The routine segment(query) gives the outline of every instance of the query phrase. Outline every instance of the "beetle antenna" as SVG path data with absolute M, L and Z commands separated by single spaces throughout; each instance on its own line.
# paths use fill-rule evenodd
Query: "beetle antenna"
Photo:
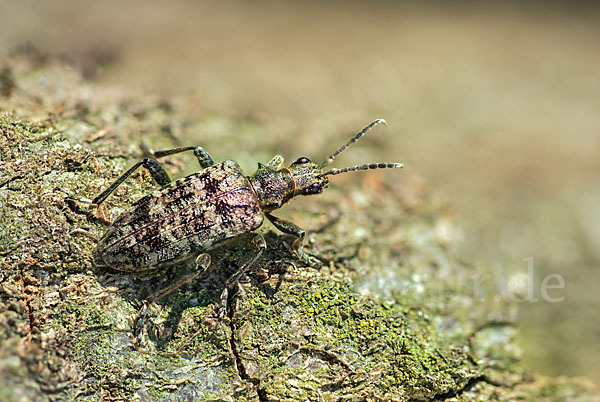
M 333 175 L 361 170 L 383 169 L 392 168 L 402 168 L 404 164 L 398 163 L 372 163 L 368 164 L 359 165 L 345 168 L 337 169 L 339 168 L 334 168 L 320 175 L 322 176 Z
M 324 160 L 320 165 L 321 169 L 322 168 L 332 163 L 336 157 L 350 146 L 356 142 L 369 131 L 375 126 L 381 123 L 387 126 L 387 122 L 383 119 L 377 119 L 372 122 L 364 128 L 353 137 L 344 145 L 334 153 Z M 365 170 L 364 168 L 359 170 Z

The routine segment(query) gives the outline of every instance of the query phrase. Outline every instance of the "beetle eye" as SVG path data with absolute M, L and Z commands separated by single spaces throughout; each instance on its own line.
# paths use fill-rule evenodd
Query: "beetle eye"
M 296 160 L 296 161 L 292 163 L 292 167 L 294 165 L 305 164 L 310 162 L 310 160 L 308 158 L 304 157 L 300 157 L 300 158 Z
M 317 183 L 314 183 L 309 187 L 307 192 L 310 194 L 317 194 L 321 192 L 322 191 L 322 187 L 321 184 Z

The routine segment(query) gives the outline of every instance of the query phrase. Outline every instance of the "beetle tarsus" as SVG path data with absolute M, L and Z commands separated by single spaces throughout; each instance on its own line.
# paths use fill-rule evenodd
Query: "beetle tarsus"
M 218 315 L 219 320 L 223 320 L 227 311 L 229 292 L 227 287 L 225 287 L 222 292 L 220 296 Z
M 189 146 L 187 147 L 183 147 L 160 151 L 156 151 L 152 152 L 153 157 L 160 158 L 166 156 L 188 151 L 193 151 L 195 156 L 202 168 L 206 168 L 216 164 L 210 155 L 203 147 L 199 146 Z

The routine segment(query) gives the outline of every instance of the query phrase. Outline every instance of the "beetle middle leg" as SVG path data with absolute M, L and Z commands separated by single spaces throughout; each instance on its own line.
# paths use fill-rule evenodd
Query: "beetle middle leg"
M 166 288 L 146 298 L 145 302 L 151 303 L 165 296 L 184 285 L 192 281 L 198 277 L 207 270 L 211 263 L 211 256 L 207 253 L 202 253 L 196 257 L 195 263 L 196 267 L 196 272 L 193 273 L 186 276 L 174 283 L 170 285 Z
M 239 285 L 240 278 L 247 273 L 266 249 L 266 243 L 262 234 L 254 232 L 252 240 L 253 245 L 257 250 L 252 258 L 247 261 L 225 282 L 225 286 L 220 297 L 219 310 L 218 315 L 219 319 L 223 319 L 227 310 L 227 307 L 229 295 L 229 291 L 234 287 Z
M 211 263 L 211 256 L 207 253 L 202 253 L 197 256 L 195 260 L 196 270 L 197 271 L 192 274 L 187 275 L 181 279 L 162 290 L 151 295 L 145 298 L 139 311 L 134 325 L 134 329 L 137 341 L 142 330 L 146 324 L 148 311 L 150 303 L 152 303 L 165 296 L 177 289 L 194 280 L 207 271 Z

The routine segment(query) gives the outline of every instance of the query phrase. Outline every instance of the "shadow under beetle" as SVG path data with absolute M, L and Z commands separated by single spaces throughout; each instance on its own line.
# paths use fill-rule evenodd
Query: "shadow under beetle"
M 140 167 L 146 168 L 161 188 L 142 198 L 113 222 L 108 231 L 99 242 L 94 253 L 95 264 L 127 272 L 141 272 L 195 257 L 199 274 L 209 267 L 211 259 L 207 252 L 229 240 L 243 235 L 252 234 L 257 253 L 238 270 L 226 283 L 222 297 L 226 300 L 229 288 L 254 264 L 266 247 L 262 234 L 252 232 L 261 226 L 265 217 L 279 230 L 294 237 L 293 249 L 301 254 L 301 244 L 306 232 L 293 223 L 274 216 L 270 213 L 296 196 L 319 194 L 329 185 L 328 176 L 360 170 L 391 168 L 403 168 L 401 163 L 375 163 L 322 171 L 342 152 L 357 141 L 378 123 L 387 124 L 383 119 L 377 119 L 365 127 L 340 148 L 318 165 L 305 157 L 299 158 L 288 167 L 282 167 L 285 158 L 277 154 L 266 165 L 258 162 L 258 169 L 250 176 L 244 176 L 237 162 L 229 160 L 217 164 L 202 147 L 186 147 L 154 152 L 153 157 L 158 158 L 186 151 L 193 151 L 203 170 L 172 182 L 163 167 L 155 159 L 147 158 L 134 165 L 104 191 L 92 200 L 69 196 L 73 199 L 99 205 L 123 182 Z

